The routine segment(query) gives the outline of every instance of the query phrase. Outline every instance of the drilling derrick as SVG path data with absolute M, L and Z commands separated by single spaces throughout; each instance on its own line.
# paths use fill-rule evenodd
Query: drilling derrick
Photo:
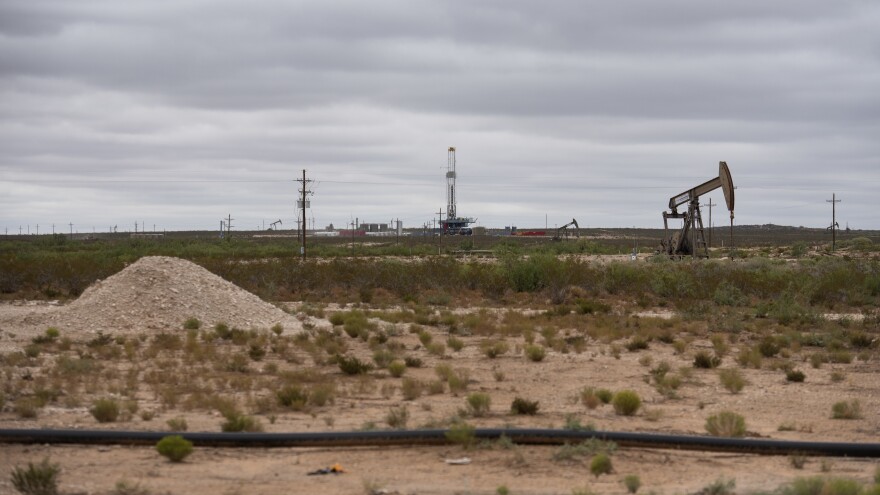
M 453 219 L 457 217 L 456 212 L 455 187 L 456 178 L 455 165 L 455 147 L 448 147 L 448 161 L 446 177 L 447 181 L 447 208 L 446 215 L 447 219 Z
M 472 230 L 468 225 L 475 222 L 475 219 L 466 217 L 458 217 L 457 213 L 455 189 L 456 187 L 456 168 L 455 147 L 448 147 L 448 159 L 446 176 L 447 186 L 447 200 L 446 219 L 441 221 L 442 234 L 447 235 L 472 235 Z

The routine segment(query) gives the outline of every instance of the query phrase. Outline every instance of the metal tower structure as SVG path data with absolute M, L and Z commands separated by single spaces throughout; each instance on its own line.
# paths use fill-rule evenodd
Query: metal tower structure
M 447 200 L 446 219 L 441 221 L 441 233 L 447 235 L 472 235 L 472 229 L 467 226 L 476 221 L 472 218 L 460 217 L 457 214 L 456 197 L 455 193 L 456 183 L 456 159 L 455 155 L 456 151 L 455 147 L 448 147 L 448 160 L 446 177 L 447 181 Z
M 446 177 L 447 181 L 447 206 L 446 215 L 447 219 L 452 219 L 457 217 L 456 212 L 455 185 L 456 187 L 456 173 L 455 168 L 456 160 L 455 155 L 456 151 L 455 147 L 448 147 L 448 161 Z

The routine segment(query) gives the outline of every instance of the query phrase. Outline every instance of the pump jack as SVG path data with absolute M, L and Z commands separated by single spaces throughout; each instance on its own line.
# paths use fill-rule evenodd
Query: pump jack
M 270 228 L 267 230 L 277 230 L 277 229 L 276 225 L 282 223 L 281 219 L 278 220 L 270 224 Z
M 553 236 L 553 240 L 557 240 L 566 239 L 573 235 L 575 238 L 579 238 L 579 227 L 576 219 L 572 219 L 572 221 L 558 228 L 554 237 Z M 574 232 L 572 235 L 567 228 L 574 226 Z
M 732 241 L 734 210 L 734 189 L 732 179 L 726 162 L 722 161 L 719 164 L 719 176 L 669 199 L 670 212 L 663 211 L 664 227 L 664 238 L 661 242 L 660 252 L 670 256 L 679 258 L 690 255 L 694 258 L 708 258 L 708 248 L 705 238 L 699 200 L 701 196 L 720 187 L 723 192 L 727 207 L 730 212 L 731 230 L 731 247 Z M 680 231 L 669 234 L 668 218 L 683 219 L 683 225 Z M 677 208 L 685 203 L 689 204 L 687 212 L 679 213 Z

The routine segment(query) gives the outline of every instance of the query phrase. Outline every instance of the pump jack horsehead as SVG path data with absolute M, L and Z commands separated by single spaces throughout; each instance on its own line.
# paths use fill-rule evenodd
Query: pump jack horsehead
M 731 247 L 732 241 L 734 210 L 734 188 L 732 179 L 726 162 L 722 161 L 719 164 L 719 176 L 669 199 L 669 212 L 663 211 L 664 227 L 664 236 L 659 251 L 674 258 L 681 258 L 689 255 L 695 258 L 708 258 L 708 246 L 705 240 L 704 229 L 700 208 L 699 197 L 720 187 L 724 194 L 726 205 L 730 213 L 731 231 Z M 670 234 L 668 222 L 670 218 L 684 220 L 681 229 Z M 678 213 L 678 208 L 687 203 L 687 212 Z

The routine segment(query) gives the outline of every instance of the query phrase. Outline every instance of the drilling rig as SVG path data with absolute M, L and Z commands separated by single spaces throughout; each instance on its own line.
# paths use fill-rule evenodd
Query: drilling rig
M 458 217 L 457 213 L 456 194 L 456 167 L 455 147 L 448 147 L 448 160 L 446 177 L 447 181 L 447 200 L 446 219 L 441 221 L 441 234 L 448 235 L 472 235 L 473 230 L 468 226 L 476 221 L 474 218 L 466 217 Z
M 663 211 L 664 227 L 664 235 L 659 251 L 674 258 L 681 258 L 689 255 L 695 258 L 708 258 L 708 246 L 705 239 L 704 230 L 699 201 L 699 197 L 720 187 L 723 192 L 727 207 L 730 213 L 730 234 L 732 247 L 733 233 L 734 205 L 734 188 L 732 179 L 726 162 L 722 161 L 719 164 L 719 173 L 717 177 L 673 197 L 669 201 L 670 212 Z M 674 232 L 670 235 L 668 222 L 670 218 L 683 220 L 683 224 L 680 230 Z M 687 203 L 687 212 L 678 213 L 678 208 Z

